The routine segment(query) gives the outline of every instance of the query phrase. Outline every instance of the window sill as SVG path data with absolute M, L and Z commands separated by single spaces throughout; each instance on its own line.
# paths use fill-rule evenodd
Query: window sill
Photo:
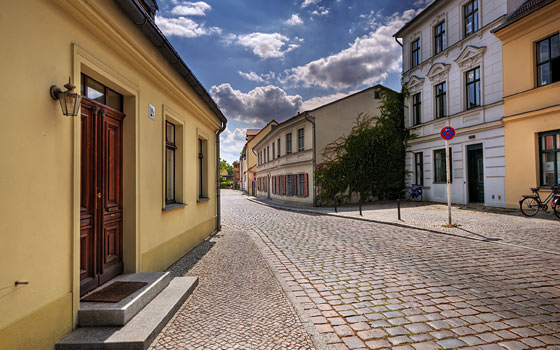
M 175 209 L 180 208 L 187 206 L 187 204 L 185 203 L 168 203 L 170 204 L 166 204 L 162 211 L 170 211 Z
M 200 197 L 197 199 L 197 203 L 200 203 L 207 202 L 211 199 L 210 198 L 204 197 Z

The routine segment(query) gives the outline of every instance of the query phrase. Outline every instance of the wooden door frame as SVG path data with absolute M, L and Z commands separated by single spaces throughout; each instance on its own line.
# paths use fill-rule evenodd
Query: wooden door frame
M 137 199 L 139 190 L 139 128 L 138 111 L 140 110 L 139 99 L 140 88 L 120 73 L 113 69 L 78 45 L 72 43 L 72 80 L 76 86 L 80 86 L 82 72 L 123 95 L 123 111 L 127 116 L 123 122 L 123 243 L 124 247 L 123 256 L 125 273 L 141 271 L 141 251 L 139 235 L 139 207 Z M 72 191 L 73 195 L 72 206 L 72 218 L 73 233 L 71 238 L 73 255 L 72 260 L 72 280 L 71 284 L 72 300 L 73 327 L 77 326 L 77 313 L 80 307 L 80 207 L 81 185 L 81 118 L 76 117 L 71 120 L 73 132 Z

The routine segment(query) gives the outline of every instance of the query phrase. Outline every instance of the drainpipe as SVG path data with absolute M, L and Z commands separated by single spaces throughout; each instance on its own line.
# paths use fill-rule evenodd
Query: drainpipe
M 403 44 L 400 42 L 399 42 L 397 37 L 394 37 L 396 42 L 400 45 L 399 46 L 403 47 Z
M 216 231 L 221 231 L 221 207 L 220 184 L 220 134 L 226 129 L 227 120 L 222 120 L 221 127 L 216 133 L 216 155 L 217 159 L 216 168 L 217 166 L 216 172 L 216 176 L 217 194 L 216 197 L 217 201 L 216 207 L 217 205 Z
M 313 170 L 312 168 L 313 174 L 313 205 L 315 208 L 316 204 L 316 183 L 315 179 L 316 161 L 316 128 L 315 119 L 313 116 L 309 116 L 309 112 L 306 111 L 304 114 L 304 118 L 312 124 L 312 143 L 313 157 L 312 155 L 313 161 Z

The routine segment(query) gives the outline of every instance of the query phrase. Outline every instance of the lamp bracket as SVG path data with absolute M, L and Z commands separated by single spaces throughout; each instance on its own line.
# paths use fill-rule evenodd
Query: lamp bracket
M 57 85 L 52 85 L 50 88 L 50 95 L 54 100 L 58 100 L 59 98 L 58 94 L 63 92 L 61 88 L 56 86 Z

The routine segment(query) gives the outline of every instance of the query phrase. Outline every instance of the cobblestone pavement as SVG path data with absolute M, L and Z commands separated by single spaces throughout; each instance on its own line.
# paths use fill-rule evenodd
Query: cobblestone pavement
M 535 218 L 523 217 L 519 210 L 492 208 L 475 207 L 471 209 L 454 205 L 452 211 L 453 223 L 458 223 L 460 227 L 452 228 L 445 228 L 441 226 L 447 223 L 447 205 L 432 203 L 401 202 L 401 220 L 398 220 L 396 202 L 383 202 L 382 204 L 363 205 L 363 218 L 378 221 L 402 224 L 435 230 L 450 234 L 479 240 L 494 239 L 502 243 L 517 245 L 545 251 L 560 253 L 560 220 L 553 214 L 540 212 Z M 356 206 L 339 208 L 339 213 L 334 213 L 333 207 L 305 208 L 283 205 L 261 199 L 257 201 L 276 206 L 316 212 L 324 214 L 360 218 L 359 211 Z
M 199 277 L 199 284 L 193 293 L 154 341 L 149 349 L 313 349 L 312 341 L 282 289 L 261 255 L 246 233 L 233 231 L 225 227 L 222 232 L 206 241 L 177 262 L 169 269 L 174 276 L 191 275 Z
M 387 225 L 320 215 L 304 214 L 275 209 L 248 201 L 237 192 L 224 191 L 224 226 L 232 230 L 247 231 L 263 252 L 266 259 L 275 269 L 291 295 L 295 296 L 297 309 L 303 309 L 302 319 L 310 319 L 318 336 L 315 344 L 326 344 L 325 349 L 380 349 L 389 348 L 407 350 L 446 349 L 560 349 L 560 256 L 523 248 Z

